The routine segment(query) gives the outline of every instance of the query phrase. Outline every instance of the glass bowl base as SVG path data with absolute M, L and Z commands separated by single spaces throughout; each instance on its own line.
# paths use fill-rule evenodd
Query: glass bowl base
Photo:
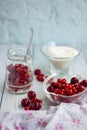
M 51 64 L 50 66 L 50 73 L 53 74 L 55 73 L 59 75 L 60 78 L 61 76 L 61 78 L 66 76 L 69 75 L 69 67 L 62 69 L 58 70 L 60 69 L 55 69 Z

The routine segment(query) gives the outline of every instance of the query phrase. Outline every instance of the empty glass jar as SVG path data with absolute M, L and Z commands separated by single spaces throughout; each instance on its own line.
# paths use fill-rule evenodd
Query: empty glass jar
M 9 49 L 7 55 L 8 58 L 7 63 L 7 67 L 6 82 L 6 86 L 8 90 L 9 91 L 14 94 L 19 94 L 27 92 L 31 88 L 32 84 L 33 76 L 32 70 L 33 72 L 32 62 L 32 58 L 31 51 L 29 51 L 27 56 L 25 58 L 26 52 L 26 48 L 12 48 L 14 49 Z

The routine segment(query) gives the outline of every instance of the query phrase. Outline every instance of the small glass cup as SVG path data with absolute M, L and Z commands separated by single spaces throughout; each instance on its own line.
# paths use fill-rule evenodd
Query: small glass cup
M 6 81 L 6 87 L 8 91 L 14 94 L 19 94 L 23 93 L 28 92 L 32 85 L 33 76 L 33 72 L 32 59 L 31 51 L 29 50 L 28 54 L 25 59 L 26 52 L 26 48 L 12 48 L 8 50 L 7 55 L 8 59 L 7 62 L 7 66 Z
M 46 57 L 49 61 L 50 65 L 50 70 L 51 74 L 58 73 L 60 77 L 64 76 L 64 75 L 68 74 L 69 70 L 69 67 L 72 61 L 79 55 L 79 51 L 76 49 L 70 46 L 60 45 L 59 45 L 54 42 L 52 42 L 42 45 L 41 51 Z

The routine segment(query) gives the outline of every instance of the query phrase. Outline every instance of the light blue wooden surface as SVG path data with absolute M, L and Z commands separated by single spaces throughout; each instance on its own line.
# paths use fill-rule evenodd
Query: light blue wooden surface
M 21 109 L 20 106 L 20 102 L 22 98 L 26 96 L 26 94 L 18 95 L 16 95 L 10 94 L 4 86 L 5 78 L 6 63 L 7 57 L 6 59 L 7 48 L 8 50 L 9 46 L 2 46 L 4 45 L 0 46 L 0 106 L 1 104 L 0 109 L 0 111 L 12 111 Z M 70 67 L 70 69 L 69 74 L 72 75 L 74 74 L 81 75 L 81 76 L 86 78 L 87 80 L 87 52 L 86 50 L 87 46 L 83 47 L 85 46 L 78 46 L 81 48 L 81 52 L 77 59 L 74 61 Z M 33 49 L 34 53 L 33 54 L 33 61 L 34 69 L 36 68 L 40 68 L 43 72 L 44 73 L 49 75 L 50 73 L 49 66 L 49 62 L 47 60 L 40 51 L 40 46 L 36 45 L 35 45 Z M 43 89 L 43 84 L 38 82 L 37 81 L 34 76 L 33 85 L 32 89 L 36 91 L 38 97 L 44 99 L 42 98 L 46 98 L 45 97 Z M 47 99 L 45 103 L 49 104 Z

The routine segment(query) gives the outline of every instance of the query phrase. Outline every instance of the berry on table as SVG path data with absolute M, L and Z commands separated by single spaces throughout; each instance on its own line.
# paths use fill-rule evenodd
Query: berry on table
M 43 81 L 49 76 L 46 75 L 45 77 L 44 73 L 42 73 L 40 69 L 36 69 L 34 72 L 34 73 L 36 77 L 37 81 L 41 82 L 45 82 Z
M 44 77 L 39 75 L 36 77 L 38 81 L 43 82 L 44 81 Z
M 28 98 L 23 98 L 21 101 L 21 106 L 26 107 L 28 107 L 30 103 Z
M 34 98 L 36 98 L 36 94 L 35 91 L 29 91 L 27 94 L 27 95 L 30 100 Z
M 32 109 L 35 110 L 39 110 L 42 106 L 42 104 L 36 101 L 37 102 L 32 103 Z
M 27 98 L 23 98 L 21 101 L 21 106 L 22 106 L 24 110 L 39 110 L 42 106 L 42 100 L 36 97 L 36 92 L 34 91 L 29 91 L 27 94 Z
M 40 69 L 36 69 L 34 72 L 35 75 L 40 75 L 41 74 L 41 70 Z

